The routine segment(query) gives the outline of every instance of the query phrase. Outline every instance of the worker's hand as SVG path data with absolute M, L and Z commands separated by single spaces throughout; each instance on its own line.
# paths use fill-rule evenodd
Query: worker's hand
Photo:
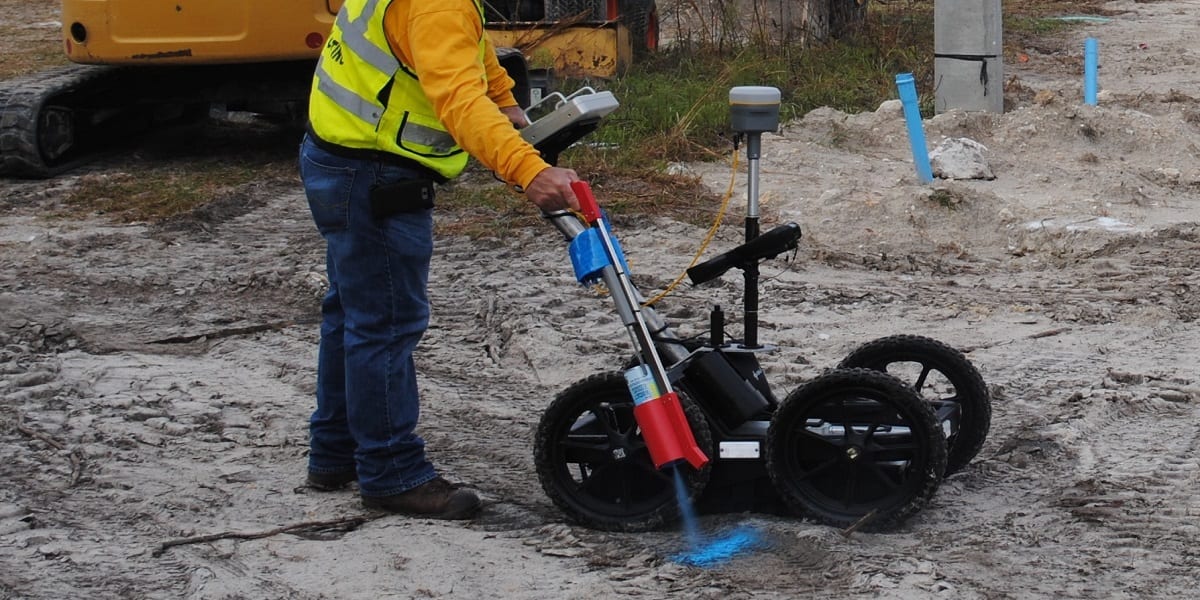
M 527 197 L 544 212 L 553 212 L 569 208 L 576 211 L 580 210 L 579 202 L 571 188 L 571 183 L 581 180 L 574 170 L 556 167 L 548 167 L 540 172 L 525 190 Z
M 501 112 L 505 115 L 514 126 L 519 129 L 523 128 L 529 124 L 529 120 L 523 110 L 518 106 L 501 107 Z

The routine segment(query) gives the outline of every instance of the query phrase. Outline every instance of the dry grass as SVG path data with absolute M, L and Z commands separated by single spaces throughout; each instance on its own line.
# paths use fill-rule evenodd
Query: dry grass
M 164 131 L 145 139 L 131 154 L 115 156 L 107 162 L 90 167 L 66 196 L 67 214 L 104 214 L 114 222 L 154 222 L 193 212 L 208 203 L 221 201 L 247 187 L 265 184 L 299 184 L 295 163 L 300 133 L 268 125 L 212 121 L 195 126 Z
M 49 41 L 38 39 L 29 39 L 22 43 L 23 52 L 7 58 L 0 60 L 0 80 L 13 78 L 34 73 L 53 67 L 69 64 L 57 40 Z M 17 30 L 13 27 L 8 25 L 0 25 L 0 37 L 11 39 L 24 37 L 27 32 Z
M 1110 15 L 1118 13 L 1105 9 L 1103 5 L 1110 4 L 1109 0 L 1003 0 L 1003 11 L 1008 14 L 1017 14 L 1035 17 L 1041 17 L 1059 15 L 1085 14 L 1096 15 Z
M 667 216 L 698 225 L 708 225 L 715 215 L 718 198 L 695 178 L 671 176 L 648 170 L 639 174 L 616 171 L 596 171 L 580 174 L 590 185 L 599 202 L 616 224 L 643 215 Z M 504 237 L 506 231 L 539 226 L 542 220 L 540 214 L 527 198 L 504 187 L 476 167 L 462 178 L 438 193 L 438 233 L 484 238 Z
M 0 38 L 3 42 L 3 50 L 0 54 L 0 80 L 9 79 L 67 63 L 61 40 L 61 27 L 58 20 L 60 13 L 58 0 L 0 0 L 0 12 L 4 17 L 0 22 Z
M 193 162 L 185 164 L 159 165 L 149 169 L 131 169 L 127 171 L 103 171 L 85 174 L 64 199 L 67 209 L 62 216 L 83 215 L 103 215 L 114 222 L 158 222 L 195 212 L 206 205 L 231 197 L 244 195 L 244 190 L 261 184 L 294 180 L 295 177 L 269 167 L 263 168 L 217 161 Z

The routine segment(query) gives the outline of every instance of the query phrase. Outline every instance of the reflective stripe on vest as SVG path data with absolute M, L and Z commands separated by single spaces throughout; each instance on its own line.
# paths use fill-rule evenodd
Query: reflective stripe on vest
M 368 0 L 367 4 L 359 18 L 351 21 L 346 11 L 339 11 L 336 21 L 337 26 L 348 35 L 343 36 L 343 43 L 380 72 L 393 73 L 400 67 L 400 61 L 391 53 L 390 49 L 386 51 L 372 44 L 367 38 L 368 17 L 376 12 L 379 0 Z
M 412 71 L 404 66 L 392 52 L 383 29 L 383 17 L 389 3 L 378 0 L 347 0 L 340 11 L 317 65 L 309 108 L 310 122 L 315 133 L 325 141 L 353 149 L 381 150 L 414 160 L 448 178 L 454 178 L 464 169 L 468 158 L 435 115 L 433 108 Z M 480 37 L 478 59 L 482 65 L 487 39 Z M 482 20 L 483 10 L 479 0 L 473 0 Z

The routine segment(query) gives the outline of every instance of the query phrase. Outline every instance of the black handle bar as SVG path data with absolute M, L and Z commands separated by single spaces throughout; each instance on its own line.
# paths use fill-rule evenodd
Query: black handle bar
M 716 257 L 688 269 L 687 274 L 695 286 L 716 278 L 732 268 L 744 268 L 764 259 L 772 258 L 783 252 L 797 248 L 801 233 L 799 225 L 793 222 L 778 226 L 767 232 Z

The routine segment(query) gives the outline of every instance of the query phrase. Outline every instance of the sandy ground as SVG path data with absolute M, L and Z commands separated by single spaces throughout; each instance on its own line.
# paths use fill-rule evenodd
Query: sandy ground
M 993 430 L 971 465 L 945 480 L 930 505 L 894 533 L 851 535 L 800 519 L 758 514 L 704 515 L 705 533 L 747 524 L 764 533 L 766 544 L 741 557 L 705 570 L 670 560 L 685 544 L 681 532 L 606 534 L 568 523 L 537 484 L 532 456 L 533 430 L 548 400 L 570 383 L 617 366 L 630 349 L 608 302 L 574 283 L 561 239 L 549 226 L 499 241 L 440 239 L 431 287 L 435 319 L 418 356 L 424 399 L 423 434 L 443 471 L 482 490 L 488 506 L 475 522 L 451 523 L 396 517 L 366 519 L 354 493 L 318 494 L 301 486 L 314 381 L 317 303 L 324 287 L 322 249 L 297 183 L 251 186 L 198 214 L 150 226 L 51 217 L 80 175 L 43 182 L 0 181 L 0 567 L 0 598 L 602 598 L 619 596 L 709 598 L 1191 598 L 1200 582 L 1200 330 L 1196 328 L 1200 222 L 1198 0 L 1111 3 L 1112 21 L 1072 29 L 1059 53 L 1028 49 L 1029 62 L 1005 65 L 1010 108 L 1004 115 L 946 114 L 925 120 L 930 146 L 963 136 L 985 144 L 995 180 L 918 182 L 900 116 L 892 107 L 854 116 L 821 109 L 763 139 L 762 198 L 769 222 L 799 221 L 806 234 L 794 259 L 764 265 L 762 336 L 781 348 L 763 361 L 780 394 L 836 363 L 859 344 L 894 332 L 928 335 L 964 350 L 988 383 L 994 400 Z M 684 268 L 704 233 L 695 226 L 662 220 L 617 224 L 642 288 L 655 292 Z M 704 329 L 709 304 L 738 305 L 738 277 L 714 287 L 684 288 L 667 300 L 663 311 L 684 334 Z M 1101 40 L 1100 105 L 1082 105 L 1082 39 Z M 684 165 L 720 192 L 729 183 L 729 164 Z M 714 250 L 738 243 L 737 219 L 714 240 Z M 163 548 L 164 542 L 206 534 L 220 539 Z M 92 175 L 121 167 L 93 166 Z

